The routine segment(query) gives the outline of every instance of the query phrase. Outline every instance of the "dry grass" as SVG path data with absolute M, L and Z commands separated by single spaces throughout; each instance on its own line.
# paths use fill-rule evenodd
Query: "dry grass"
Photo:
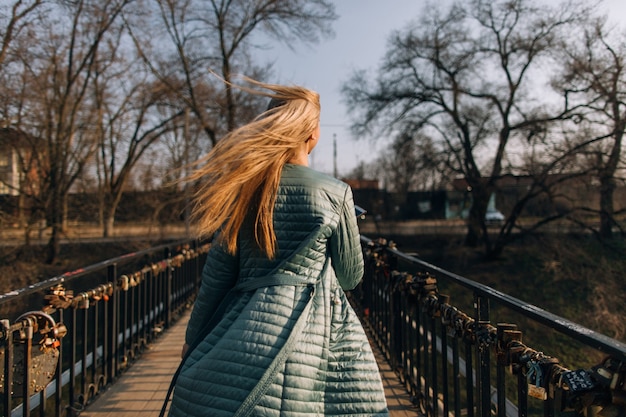
M 112 258 L 154 246 L 154 242 L 147 240 L 125 240 L 121 241 L 102 243 L 95 242 L 87 243 L 70 243 L 62 245 L 60 254 L 56 262 L 50 265 L 45 263 L 45 246 L 41 244 L 37 245 L 10 247 L 12 246 L 0 246 L 0 295 L 12 290 L 22 288 L 34 283 Z
M 626 342 L 626 305 L 623 300 L 626 292 L 626 243 L 622 237 L 609 245 L 602 243 L 590 236 L 580 236 L 548 235 L 528 238 L 509 247 L 500 259 L 484 263 L 480 250 L 463 247 L 461 238 L 454 239 L 426 236 L 411 239 L 399 238 L 397 242 L 400 250 L 417 252 L 421 258 L 444 269 L 481 283 L 578 324 L 622 342 Z M 584 351 L 567 337 L 557 333 L 545 326 L 539 325 L 501 307 L 492 305 L 491 319 L 493 323 L 500 322 L 516 323 L 524 334 L 524 342 L 536 349 L 558 358 L 564 363 L 584 365 L 595 364 L 603 355 L 598 352 Z M 448 286 L 439 279 L 440 292 L 451 296 L 451 304 L 460 307 L 469 314 L 473 314 L 473 295 L 464 288 Z

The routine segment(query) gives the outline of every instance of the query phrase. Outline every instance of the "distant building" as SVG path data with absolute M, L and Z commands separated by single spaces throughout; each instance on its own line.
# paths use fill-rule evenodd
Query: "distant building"
M 21 131 L 12 128 L 2 127 L 0 131 L 0 195 L 17 195 L 38 196 L 44 180 L 41 174 L 47 170 L 41 165 L 46 163 L 45 153 L 47 148 L 39 138 L 33 137 Z
M 23 135 L 16 130 L 9 128 L 0 128 L 0 195 L 19 195 L 20 191 L 20 185 L 23 175 L 23 171 L 20 166 L 19 149 L 25 145 L 22 143 Z
M 472 192 L 466 180 L 462 178 L 453 180 L 445 190 L 440 190 L 400 193 L 393 193 L 379 188 L 379 181 L 373 180 L 342 179 L 352 187 L 355 203 L 368 210 L 369 215 L 376 215 L 383 219 L 444 219 L 467 218 L 472 202 Z M 522 212 L 522 216 L 543 217 L 567 211 L 574 207 L 583 207 L 593 210 L 599 210 L 599 191 L 597 180 L 590 176 L 572 177 L 565 175 L 549 175 L 543 184 L 550 187 L 550 196 L 546 192 L 528 200 Z M 512 211 L 516 203 L 522 199 L 533 185 L 535 180 L 528 176 L 503 175 L 496 183 L 496 188 L 488 203 L 488 212 L 500 212 L 506 215 Z M 622 185 L 615 190 L 614 199 L 615 211 L 626 210 L 626 187 Z
M 353 191 L 355 203 L 368 211 L 368 215 L 381 219 L 393 219 L 397 220 L 406 219 L 437 219 L 444 218 L 445 212 L 446 192 L 442 190 L 408 192 L 408 193 L 389 192 L 380 188 L 378 180 L 344 179 L 342 180 L 349 184 Z
M 352 188 L 355 204 L 360 206 L 368 211 L 368 216 L 373 216 L 382 217 L 387 211 L 387 203 L 386 192 L 380 189 L 379 180 L 374 180 L 360 179 L 342 178 L 342 181 L 346 182 Z
M 379 190 L 379 180 L 361 179 L 341 179 L 345 182 L 354 190 L 361 190 L 365 189 L 370 190 Z

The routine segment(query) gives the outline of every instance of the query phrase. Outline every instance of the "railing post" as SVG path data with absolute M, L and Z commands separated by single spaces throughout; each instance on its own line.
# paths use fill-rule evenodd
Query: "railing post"
M 26 417 L 30 416 L 30 395 L 29 391 L 31 380 L 30 375 L 32 348 L 32 343 L 34 332 L 32 318 L 27 318 L 27 324 L 25 328 L 23 328 L 24 335 L 23 340 L 24 340 L 23 353 L 24 356 L 23 361 L 23 367 L 24 373 L 23 380 L 22 393 L 23 401 L 22 406 L 23 416 Z M 7 413 L 11 413 L 9 409 Z
M 464 340 L 465 350 L 465 366 L 466 384 L 467 406 L 467 417 L 475 417 L 474 408 L 475 401 L 474 388 L 474 380 L 473 375 L 474 371 L 473 362 L 473 351 L 471 341 L 466 339 Z
M 401 294 L 394 279 L 394 281 L 390 282 L 389 289 L 389 309 L 390 313 L 389 322 L 389 333 L 390 359 L 391 365 L 394 370 L 399 369 L 400 365 L 401 351 L 401 304 Z
M 101 327 L 99 322 L 100 318 L 100 314 L 99 312 L 101 304 L 99 299 L 94 302 L 93 308 L 93 343 L 91 352 L 93 361 L 92 362 L 92 386 L 90 392 L 94 397 L 98 393 L 100 382 L 99 383 L 100 375 L 100 370 L 98 364 L 98 345 Z
M 448 336 L 446 326 L 448 323 L 444 321 L 443 315 L 440 311 L 438 315 L 442 318 L 440 330 L 441 348 L 441 361 L 442 376 L 443 417 L 449 417 L 449 396 L 448 381 L 449 377 L 448 372 Z M 442 305 L 447 305 L 449 302 L 449 296 L 439 294 L 439 300 Z
M 12 405 L 11 399 L 12 399 L 11 395 L 13 388 L 13 335 L 10 326 L 10 321 L 5 319 L 0 321 L 2 328 L 2 338 L 4 342 L 4 384 L 3 407 L 6 415 L 10 412 Z
M 429 352 L 429 332 L 428 323 L 431 321 L 425 312 L 421 308 L 420 313 L 420 329 L 422 333 L 421 344 L 420 349 L 423 353 L 423 358 L 422 365 L 424 385 L 423 386 L 423 396 L 425 403 L 425 408 L 428 414 L 428 406 L 433 403 L 430 394 L 431 390 L 430 389 L 432 381 L 428 354 Z
M 461 416 L 461 391 L 460 374 L 459 347 L 459 343 L 458 338 L 454 337 L 452 340 L 453 368 L 452 370 L 454 376 L 453 380 L 454 404 L 454 416 Z
M 87 403 L 89 398 L 88 391 L 88 367 L 87 361 L 88 357 L 89 315 L 89 309 L 90 301 L 86 293 L 79 306 L 83 311 L 82 317 L 83 315 L 82 355 L 81 386 L 80 384 L 81 393 L 79 397 L 81 400 L 81 407 L 84 407 Z
M 170 327 L 172 319 L 172 303 L 173 277 L 172 268 L 168 266 L 166 274 L 166 285 L 165 315 L 166 327 Z M 164 259 L 169 259 L 171 255 L 171 252 L 169 248 L 166 248 L 163 254 Z
M 129 321 L 128 325 L 129 335 L 127 349 L 127 366 L 129 366 L 131 361 L 134 359 L 135 348 L 138 342 L 139 334 L 138 315 L 139 317 L 138 304 L 138 299 L 139 287 L 136 282 L 137 278 L 134 275 L 130 277 L 131 281 L 131 284 L 127 293 L 129 301 Z M 136 332 L 134 332 L 134 326 L 136 326 Z
M 59 355 L 59 359 L 57 363 L 56 371 L 55 376 L 56 385 L 55 396 L 55 416 L 61 416 L 63 412 L 63 392 L 62 388 L 63 376 L 63 361 L 64 343 L 59 343 L 58 349 Z M 64 323 L 64 309 L 58 309 L 58 319 L 60 323 Z
M 491 413 L 490 372 L 490 359 L 489 340 L 481 340 L 482 331 L 489 323 L 489 302 L 488 298 L 476 294 L 474 299 L 475 307 L 477 340 L 476 341 L 476 351 L 478 364 L 477 369 L 478 400 L 479 412 L 480 417 L 490 417 Z
M 432 370 L 431 377 L 431 386 L 432 394 L 431 398 L 432 408 L 432 417 L 438 417 L 439 404 L 438 375 L 438 370 L 437 365 L 438 361 L 437 354 L 437 342 L 436 319 L 432 317 L 427 320 L 429 324 L 430 346 L 430 365 Z
M 194 263 L 195 267 L 194 274 L 194 289 L 199 287 L 201 277 L 204 266 L 204 264 L 201 260 L 206 259 L 203 257 L 197 256 Z M 198 255 L 200 251 L 201 246 L 199 241 L 197 239 L 193 241 L 194 243 L 194 249 Z
M 105 332 L 109 334 L 108 344 L 105 343 L 104 361 L 106 362 L 107 366 L 105 378 L 107 384 L 111 383 L 116 377 L 118 366 L 118 324 L 119 302 L 120 294 L 118 290 L 117 264 L 112 264 L 107 267 L 107 281 L 111 284 L 110 296 L 109 300 L 106 304 L 108 308 L 110 316 L 110 323 Z
M 511 364 L 510 356 L 512 352 L 516 352 L 519 350 L 510 346 L 513 341 L 521 343 L 522 336 L 521 332 L 517 330 L 517 325 L 505 323 L 498 323 L 496 329 L 497 334 L 496 355 L 497 362 L 496 375 L 497 403 L 497 417 L 506 417 L 507 413 L 506 406 L 506 370 Z
M 69 369 L 70 380 L 69 381 L 69 406 L 73 408 L 76 404 L 75 403 L 75 380 L 76 374 L 75 369 L 75 365 L 77 361 L 77 340 L 78 336 L 77 321 L 77 307 L 72 305 L 71 309 L 72 315 L 70 328 L 71 328 L 70 364 Z

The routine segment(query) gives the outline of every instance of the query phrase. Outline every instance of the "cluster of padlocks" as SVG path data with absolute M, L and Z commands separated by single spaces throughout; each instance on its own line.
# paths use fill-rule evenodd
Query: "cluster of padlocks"
M 53 378 L 57 369 L 59 354 L 60 339 L 66 335 L 67 329 L 63 323 L 56 323 L 52 316 L 42 311 L 30 311 L 22 315 L 11 324 L 6 320 L 2 320 L 2 337 L 5 342 L 4 346 L 0 347 L 0 392 L 5 392 L 7 385 L 4 375 L 9 375 L 12 381 L 12 392 L 14 396 L 20 396 L 31 395 L 44 389 Z M 8 373 L 5 367 L 7 363 L 11 364 Z

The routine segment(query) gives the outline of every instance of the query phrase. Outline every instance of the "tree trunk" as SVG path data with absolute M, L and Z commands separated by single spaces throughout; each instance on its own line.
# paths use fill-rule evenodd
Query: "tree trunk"
M 110 195 L 105 197 L 105 204 L 103 208 L 104 218 L 104 222 L 103 237 L 111 237 L 114 231 L 115 217 L 116 212 L 120 202 L 122 198 L 123 181 L 117 187 L 113 187 Z
M 115 216 L 109 215 L 104 219 L 103 232 L 103 237 L 110 237 L 113 235 L 114 229 L 114 217 Z
M 51 225 L 51 234 L 46 247 L 46 264 L 53 264 L 57 258 L 60 251 L 60 237 L 62 232 L 63 218 L 61 207 L 61 201 L 57 199 L 52 202 Z
M 616 187 L 614 179 L 612 176 L 600 176 L 600 226 L 599 230 L 600 236 L 604 239 L 612 239 L 613 236 L 612 229 L 615 223 L 614 216 L 614 207 L 613 202 L 614 192 Z
M 476 247 L 484 243 L 485 243 L 485 234 L 484 219 L 489 199 L 490 193 L 486 187 L 480 183 L 480 179 L 473 184 L 470 181 L 471 193 L 471 205 L 468 217 L 468 225 L 467 234 L 465 240 L 465 245 L 471 247 Z
M 17 220 L 19 228 L 27 228 L 28 224 L 30 220 L 26 214 L 26 205 L 25 196 L 23 191 L 24 187 L 21 185 L 20 190 L 18 197 L 17 214 L 18 218 Z
M 469 247 L 477 247 L 481 243 L 482 237 L 482 230 L 479 216 L 476 215 L 473 204 L 468 217 L 467 229 L 467 233 L 465 239 L 465 245 Z
M 60 237 L 63 230 L 64 208 L 64 199 L 56 185 L 57 181 L 51 181 L 51 189 L 52 189 L 47 216 L 47 222 L 50 227 L 51 225 L 51 234 L 46 247 L 46 263 L 51 264 L 55 262 L 60 251 Z
M 56 224 L 52 226 L 52 233 L 47 245 L 46 250 L 46 264 L 53 264 L 57 258 L 60 251 L 60 244 L 61 224 L 57 222 Z

